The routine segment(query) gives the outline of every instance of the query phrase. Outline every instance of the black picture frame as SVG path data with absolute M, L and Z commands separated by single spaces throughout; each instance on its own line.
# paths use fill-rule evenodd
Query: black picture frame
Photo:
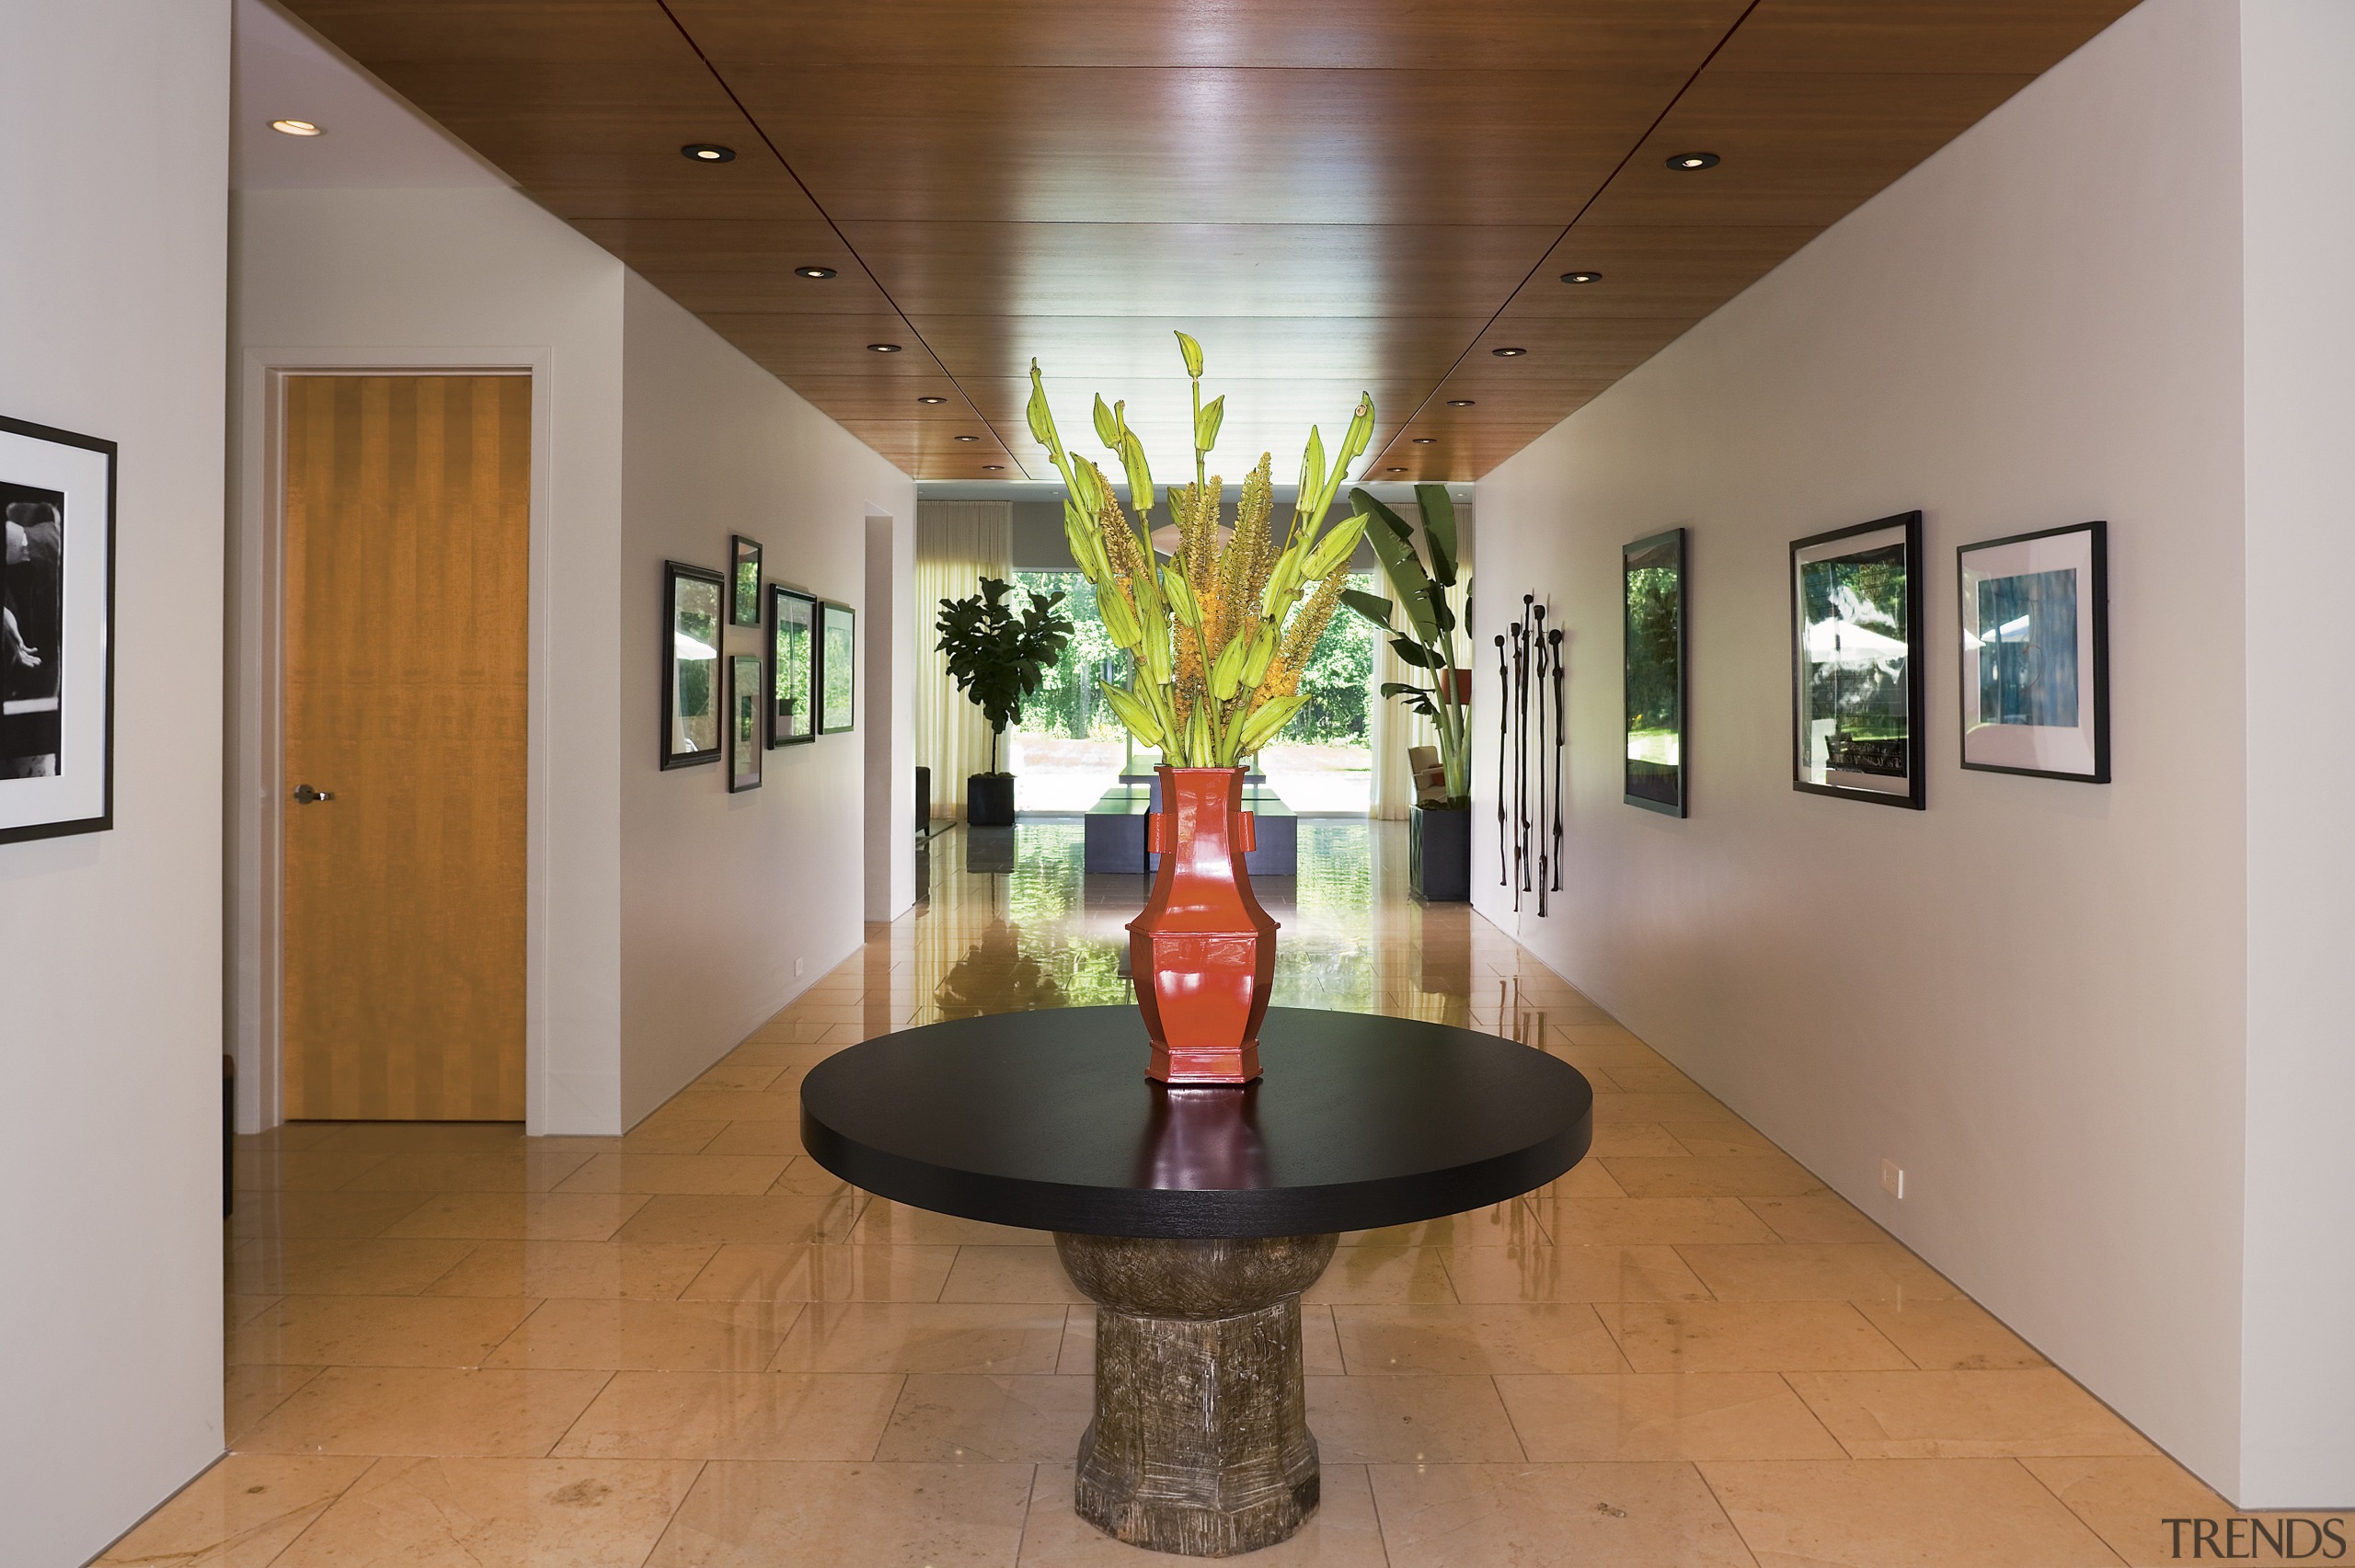
M 856 729 L 857 691 L 856 612 L 852 606 L 835 601 L 821 601 L 814 662 L 818 732 L 822 735 L 846 733 Z
M 1918 810 L 1926 809 L 1926 751 L 1923 536 L 1923 514 L 1917 509 L 1803 538 L 1790 544 L 1793 786 L 1797 791 Z M 1826 602 L 1861 607 L 1863 617 L 1846 612 L 1809 623 L 1810 569 Z M 1901 703 L 1902 736 L 1861 734 L 1874 725 L 1883 728 Z M 1864 719 L 1854 734 L 1843 728 L 1843 705 Z M 1858 585 L 1871 584 L 1869 600 L 1859 603 Z M 1902 574 L 1895 585 L 1887 580 L 1888 567 Z M 1843 672 L 1856 683 L 1844 692 Z M 1901 671 L 1888 668 L 1901 658 Z
M 818 597 L 784 585 L 771 584 L 769 624 L 771 692 L 766 707 L 767 742 L 771 749 L 816 741 L 815 721 L 817 692 L 816 664 Z
M 2097 521 L 1975 542 L 1957 548 L 1959 635 L 1959 761 L 1964 769 L 2097 784 L 2111 783 L 2108 680 L 2107 524 Z M 1991 620 L 1998 650 L 1992 659 L 1986 652 Z
M 113 829 L 118 446 L 113 441 L 0 416 L 0 843 L 103 831 Z
M 728 580 L 719 571 L 666 560 L 664 567 L 661 767 L 665 770 L 716 763 L 722 760 L 724 737 L 721 670 Z M 708 651 L 689 655 L 683 645 L 690 644 Z
M 764 660 L 758 655 L 735 654 L 729 657 L 729 673 L 728 715 L 729 792 L 737 793 L 761 788 L 764 750 L 763 715 L 765 706 Z
M 759 627 L 762 624 L 761 585 L 763 547 L 760 543 L 741 535 L 731 534 L 731 566 L 729 624 L 735 626 Z
M 1689 629 L 1686 530 L 1681 527 L 1623 545 L 1623 800 L 1628 805 L 1678 818 L 1688 816 Z

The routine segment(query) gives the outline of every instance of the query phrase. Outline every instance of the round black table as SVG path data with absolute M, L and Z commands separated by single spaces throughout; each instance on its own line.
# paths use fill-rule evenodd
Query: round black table
M 1081 1441 L 1075 1505 L 1084 1517 L 1129 1543 L 1197 1555 L 1229 1555 L 1282 1540 L 1315 1509 L 1319 1491 L 1315 1447 L 1305 1425 L 1299 1295 L 1324 1272 L 1340 1231 L 1413 1222 L 1510 1199 L 1560 1176 L 1586 1153 L 1591 1139 L 1591 1086 L 1566 1062 L 1510 1040 L 1421 1021 L 1304 1009 L 1270 1008 L 1259 1038 L 1265 1077 L 1246 1087 L 1172 1088 L 1146 1080 L 1147 1036 L 1134 1007 L 1095 1007 L 993 1015 L 922 1026 L 851 1047 L 814 1067 L 801 1084 L 803 1144 L 819 1164 L 865 1190 L 916 1207 L 1051 1232 L 1073 1282 L 1098 1306 L 1095 1417 Z

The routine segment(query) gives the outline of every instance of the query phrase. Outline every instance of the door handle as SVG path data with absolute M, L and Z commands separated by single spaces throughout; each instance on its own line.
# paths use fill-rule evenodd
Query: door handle
M 334 798 L 332 792 L 319 791 L 307 784 L 301 784 L 293 791 L 293 798 L 296 803 L 304 805 L 329 801 Z

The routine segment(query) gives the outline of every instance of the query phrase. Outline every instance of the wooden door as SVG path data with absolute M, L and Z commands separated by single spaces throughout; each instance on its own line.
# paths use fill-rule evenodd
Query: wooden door
M 523 1116 L 530 380 L 524 376 L 297 376 L 286 382 L 283 1093 L 291 1118 L 511 1120 Z

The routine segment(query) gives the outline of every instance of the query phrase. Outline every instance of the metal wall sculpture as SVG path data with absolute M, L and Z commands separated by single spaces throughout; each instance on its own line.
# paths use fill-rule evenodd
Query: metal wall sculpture
M 1550 913 L 1550 892 L 1561 890 L 1564 822 L 1562 799 L 1566 743 L 1566 665 L 1563 654 L 1564 632 L 1546 626 L 1546 608 L 1531 594 L 1523 594 L 1521 620 L 1493 640 L 1498 651 L 1500 702 L 1498 787 L 1499 885 L 1513 887 L 1515 911 L 1522 910 L 1524 895 L 1534 893 L 1539 916 Z M 1549 787 L 1551 805 L 1550 832 L 1547 818 Z M 1511 801 L 1508 805 L 1508 761 Z

